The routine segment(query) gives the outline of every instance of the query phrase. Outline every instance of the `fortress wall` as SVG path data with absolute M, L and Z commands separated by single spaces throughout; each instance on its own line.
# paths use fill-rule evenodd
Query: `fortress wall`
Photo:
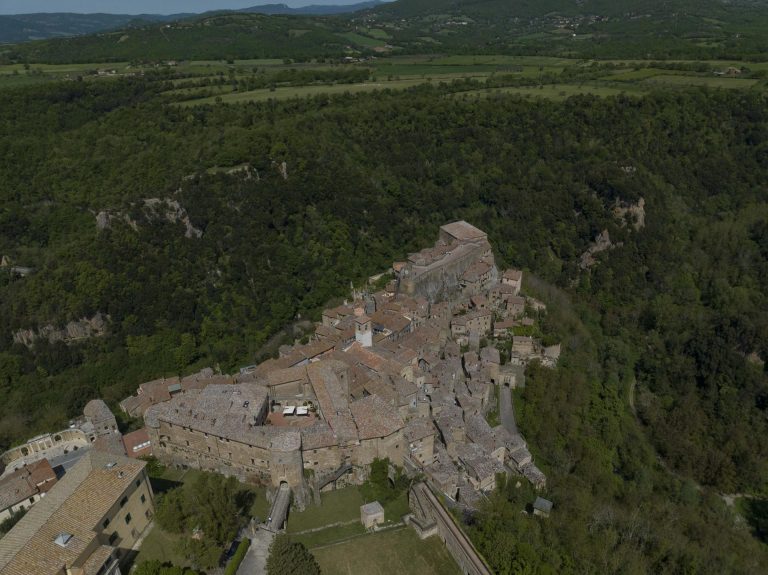
M 485 242 L 475 244 L 466 244 L 460 248 L 463 253 L 455 253 L 445 257 L 431 268 L 421 269 L 408 266 L 409 274 L 401 279 L 400 291 L 415 296 L 423 296 L 432 303 L 448 299 L 454 294 L 460 290 L 459 279 L 470 266 L 489 252 L 490 246 Z
M 492 575 L 491 571 L 487 566 L 467 536 L 456 524 L 451 516 L 424 483 L 418 483 L 412 490 L 409 500 L 411 508 L 417 520 L 424 525 L 434 524 L 437 530 L 437 534 L 443 541 L 462 572 L 467 575 Z

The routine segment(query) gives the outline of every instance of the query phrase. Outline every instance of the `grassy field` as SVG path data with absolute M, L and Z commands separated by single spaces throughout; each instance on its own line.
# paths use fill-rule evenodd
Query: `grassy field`
M 157 560 L 164 562 L 170 562 L 176 565 L 183 566 L 192 566 L 187 563 L 186 559 L 178 550 L 178 546 L 181 536 L 168 533 L 155 524 L 149 533 L 145 538 L 135 559 L 133 564 L 138 565 L 144 561 Z
M 385 39 L 366 36 L 353 32 L 347 32 L 339 35 L 354 44 L 366 47 L 374 47 L 383 46 L 387 43 Z
M 356 64 L 334 65 L 318 62 L 293 63 L 279 59 L 221 60 L 202 60 L 182 62 L 168 68 L 169 73 L 186 76 L 171 80 L 177 88 L 165 94 L 184 99 L 179 105 L 258 102 L 339 94 L 368 92 L 385 89 L 406 89 L 428 81 L 437 82 L 468 78 L 484 81 L 495 74 L 550 82 L 565 70 L 589 70 L 592 61 L 553 57 L 531 56 L 464 55 L 414 55 L 384 57 Z M 574 80 L 572 75 L 561 83 L 540 86 L 508 87 L 474 90 L 462 93 L 474 97 L 510 94 L 559 100 L 578 94 L 609 96 L 625 93 L 638 94 L 665 88 L 703 87 L 733 89 L 765 89 L 766 82 L 752 78 L 732 78 L 692 72 L 647 67 L 648 61 L 616 60 L 611 62 L 626 67 L 604 73 L 600 80 L 589 78 Z M 365 83 L 291 86 L 279 86 L 272 90 L 267 88 L 249 91 L 232 91 L 230 76 L 242 79 L 258 71 L 275 72 L 283 70 L 331 69 L 340 67 L 361 67 L 373 70 L 373 80 Z M 90 81 L 104 79 L 95 73 L 99 70 L 113 70 L 118 74 L 141 72 L 142 68 L 132 67 L 126 62 L 105 64 L 34 65 L 27 71 L 22 64 L 0 66 L 0 89 L 72 78 L 81 76 Z M 350 42 L 372 46 L 381 45 L 387 40 L 384 31 L 361 29 L 344 35 Z M 732 65 L 756 71 L 768 70 L 768 63 L 737 63 L 726 61 L 705 61 L 714 69 L 724 69 Z M 213 81 L 225 78 L 225 84 L 198 88 L 184 85 L 205 78 Z M 145 70 L 154 69 L 154 65 L 146 65 Z
M 491 97 L 508 94 L 515 94 L 528 97 L 544 98 L 554 100 L 563 100 L 571 96 L 589 94 L 602 97 L 623 94 L 639 94 L 640 91 L 630 86 L 625 89 L 586 84 L 582 85 L 558 84 L 554 85 L 491 88 L 457 93 L 453 97 Z
M 394 573 L 401 575 L 458 575 L 460 571 L 439 538 L 434 537 L 421 541 L 411 528 L 404 527 L 373 534 L 361 536 L 345 542 L 311 549 L 325 575 L 387 575 Z
M 322 493 L 322 502 L 321 506 L 311 505 L 304 511 L 300 513 L 293 513 L 289 514 L 287 529 L 289 533 L 313 529 L 340 522 L 344 522 L 360 519 L 360 506 L 365 503 L 357 487 L 346 488 Z
M 358 519 L 353 522 L 316 531 L 291 535 L 292 540 L 303 543 L 306 547 L 310 549 L 338 543 L 354 537 L 360 536 L 365 534 L 365 529 Z
M 755 79 L 748 79 L 721 77 L 708 77 L 665 74 L 654 76 L 643 81 L 646 84 L 658 84 L 672 86 L 704 86 L 712 88 L 741 89 L 750 88 L 759 82 Z
M 272 91 L 268 89 L 263 89 L 245 92 L 236 92 L 220 96 L 183 102 L 180 104 L 185 106 L 203 104 L 226 103 L 261 102 L 273 99 L 279 100 L 283 99 L 311 97 L 323 94 L 335 94 L 367 92 L 388 89 L 404 89 L 426 82 L 422 79 L 399 80 L 352 84 L 322 85 L 290 87 L 280 87 Z M 217 98 L 222 98 L 219 102 Z

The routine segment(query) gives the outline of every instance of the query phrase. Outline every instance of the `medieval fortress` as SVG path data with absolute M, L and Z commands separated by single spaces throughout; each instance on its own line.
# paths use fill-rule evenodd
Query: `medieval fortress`
M 522 272 L 513 269 L 499 273 L 486 234 L 463 220 L 442 226 L 436 244 L 392 265 L 392 279 L 383 291 L 356 293 L 353 301 L 325 311 L 309 344 L 280 347 L 279 356 L 228 377 L 208 370 L 183 378 L 161 379 L 140 385 L 137 394 L 123 400 L 120 407 L 129 415 L 143 417 L 153 452 L 164 464 L 212 471 L 278 487 L 289 486 L 299 507 L 318 497 L 323 490 L 366 481 L 373 460 L 387 458 L 410 473 L 423 475 L 433 490 L 462 505 L 473 507 L 483 493 L 494 488 L 498 473 L 522 475 L 539 488 L 546 482 L 512 420 L 493 427 L 487 421 L 488 411 L 499 410 L 497 389 L 521 384 L 525 364 L 534 359 L 552 367 L 557 360 L 560 346 L 542 348 L 531 334 L 544 304 L 520 295 Z M 117 443 L 113 417 L 105 424 L 101 412 L 92 406 L 83 424 L 55 436 L 40 438 L 3 456 L 7 466 L 36 457 L 39 444 L 44 452 L 58 442 L 74 441 L 81 449 L 97 439 Z

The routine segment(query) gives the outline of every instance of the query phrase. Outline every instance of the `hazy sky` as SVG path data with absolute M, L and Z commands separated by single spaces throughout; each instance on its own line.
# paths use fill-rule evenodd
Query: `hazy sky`
M 12 14 L 42 12 L 70 12 L 91 13 L 100 12 L 126 14 L 137 14 L 142 13 L 165 14 L 188 12 L 202 12 L 207 10 L 244 8 L 257 5 L 276 3 L 283 3 L 293 7 L 314 4 L 352 4 L 360 0 L 0 0 L 0 14 Z

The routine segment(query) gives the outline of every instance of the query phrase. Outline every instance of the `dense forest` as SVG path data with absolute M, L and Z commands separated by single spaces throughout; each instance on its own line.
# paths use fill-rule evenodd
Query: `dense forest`
M 511 485 L 500 489 L 492 507 L 470 519 L 470 532 L 499 573 L 573 572 L 658 573 L 767 572 L 768 555 L 716 493 L 766 493 L 768 387 L 763 360 L 768 354 L 768 307 L 763 286 L 768 278 L 768 107 L 761 93 L 688 90 L 642 97 L 573 97 L 561 102 L 514 97 L 465 98 L 441 84 L 400 91 L 228 106 L 177 107 L 160 97 L 168 82 L 135 78 L 93 83 L 58 83 L 0 91 L 0 255 L 11 261 L 0 272 L 0 450 L 34 433 L 64 426 L 89 399 L 101 396 L 114 404 L 143 380 L 211 365 L 226 372 L 259 359 L 269 338 L 295 319 L 315 318 L 323 305 L 410 251 L 432 243 L 441 223 L 462 217 L 488 232 L 500 262 L 530 271 L 529 288 L 551 305 L 545 329 L 566 343 L 562 365 L 557 371 L 530 370 L 528 387 L 516 398 L 524 433 L 548 474 L 556 507 L 549 523 L 533 523 L 519 512 L 528 493 Z M 34 333 L 101 313 L 107 333 L 68 343 Z M 614 243 L 589 270 L 579 266 L 580 256 L 604 229 Z M 644 223 L 617 215 L 614 208 L 637 203 L 644 199 Z

